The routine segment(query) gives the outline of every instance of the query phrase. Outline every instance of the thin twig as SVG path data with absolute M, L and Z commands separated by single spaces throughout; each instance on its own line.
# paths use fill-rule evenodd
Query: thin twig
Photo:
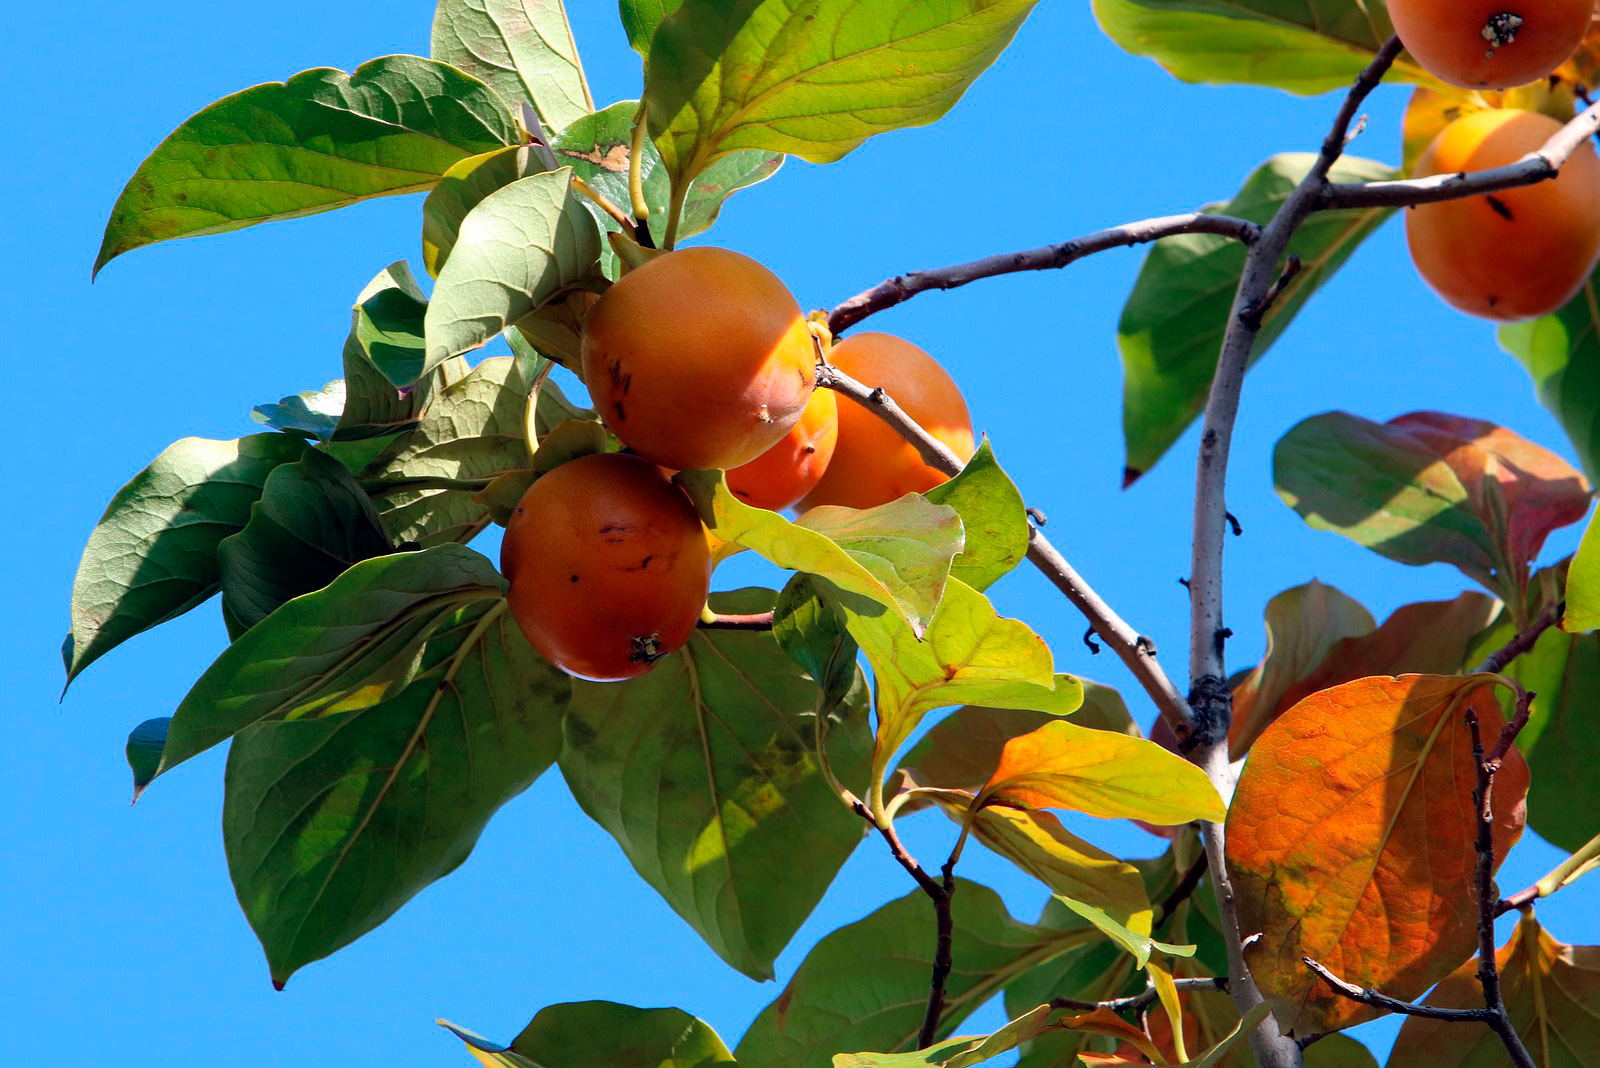
M 1190 865 L 1177 885 L 1158 906 L 1159 916 L 1154 925 L 1158 928 L 1172 918 L 1175 910 L 1195 892 L 1209 865 L 1207 856 L 1202 851 Z
M 1457 172 L 1405 180 L 1364 183 L 1333 183 L 1323 186 L 1318 197 L 1318 209 L 1386 207 L 1408 207 L 1505 190 L 1534 184 L 1554 178 L 1563 164 L 1591 135 L 1600 135 L 1600 102 L 1586 108 L 1554 135 L 1538 150 L 1509 165 L 1470 173 Z
M 1541 635 L 1553 625 L 1557 624 L 1564 613 L 1564 601 L 1546 608 L 1527 629 L 1517 634 L 1503 646 L 1491 654 L 1474 669 L 1474 673 L 1499 674 L 1517 657 L 1531 650 Z
M 1500 901 L 1496 907 L 1496 916 L 1529 906 L 1536 900 L 1548 896 L 1600 866 L 1600 835 L 1597 835 L 1536 882 L 1523 890 Z
M 1321 964 L 1310 958 L 1302 958 L 1303 962 L 1336 992 L 1345 998 L 1376 1008 L 1405 1015 L 1449 1021 L 1472 1021 L 1488 1023 L 1491 1013 L 1488 1009 L 1467 1009 L 1445 1008 L 1397 999 L 1370 988 L 1361 988 L 1338 977 Z
M 1203 769 L 1225 799 L 1231 797 L 1235 778 L 1228 756 L 1227 738 L 1232 709 L 1224 661 L 1222 576 L 1226 515 L 1226 474 L 1244 375 L 1261 326 L 1252 310 L 1261 308 L 1280 276 L 1280 267 L 1297 227 L 1318 207 L 1329 171 L 1343 153 L 1351 125 L 1361 105 L 1403 50 L 1398 38 L 1391 38 L 1379 51 L 1348 92 L 1311 167 L 1249 249 L 1229 317 L 1205 409 L 1197 462 L 1191 567 L 1190 702 L 1195 724 L 1189 758 Z M 1201 823 L 1229 964 L 1232 996 L 1242 1016 L 1264 1000 L 1245 965 L 1234 893 L 1225 864 L 1225 831 L 1221 824 Z M 1302 1052 L 1269 1015 L 1249 1036 L 1257 1063 L 1264 1068 L 1300 1068 Z
M 1475 842 L 1477 861 L 1475 868 L 1475 892 L 1478 904 L 1479 964 L 1477 974 L 1489 1016 L 1485 1021 L 1497 1034 L 1516 1068 L 1538 1068 L 1511 1022 L 1504 1004 L 1496 960 L 1495 917 L 1498 898 L 1494 883 L 1493 782 L 1501 760 L 1493 755 L 1486 759 L 1477 713 L 1469 705 L 1465 716 L 1471 738 L 1476 777 L 1473 795 L 1477 815 Z M 1519 715 L 1504 727 L 1493 752 L 1503 756 L 1526 720 L 1526 708 L 1531 702 L 1531 694 L 1523 693 L 1519 700 Z
M 904 847 L 891 821 L 878 821 L 865 803 L 857 799 L 852 806 L 855 812 L 884 838 L 894 859 L 909 873 L 932 902 L 936 913 L 936 945 L 927 1007 L 919 1035 L 917 1048 L 922 1049 L 932 1046 L 944 1006 L 945 984 L 952 967 L 953 921 L 951 906 L 954 884 L 952 871 L 956 856 L 954 852 L 944 868 L 942 882 L 931 877 Z
M 1063 997 L 1053 998 L 1049 1003 L 1052 1008 L 1088 1012 L 1100 1009 L 1108 1009 L 1116 1014 L 1143 1009 L 1157 1001 L 1160 995 L 1153 985 L 1136 995 L 1102 1002 L 1092 1002 Z M 1204 977 L 1200 978 L 1179 978 L 1174 980 L 1174 985 L 1178 991 L 1195 990 L 1214 990 L 1227 991 L 1229 986 L 1228 977 Z
M 1192 213 L 1143 220 L 1102 230 L 1075 239 L 1030 250 L 999 254 L 962 264 L 933 269 L 908 272 L 892 278 L 837 305 L 829 315 L 828 326 L 835 336 L 875 313 L 897 305 L 924 291 L 952 289 L 980 279 L 1012 273 L 1061 268 L 1097 252 L 1149 242 L 1168 236 L 1190 233 L 1216 234 L 1251 244 L 1259 234 L 1260 226 L 1247 220 L 1219 215 Z
M 698 626 L 703 629 L 742 630 L 765 631 L 773 629 L 774 613 L 770 611 L 755 613 L 712 613 L 707 617 L 702 617 Z
M 1113 611 L 1077 573 L 1040 530 L 1031 527 L 1027 557 L 1090 621 L 1094 631 L 1108 643 L 1145 689 L 1176 734 L 1183 738 L 1189 731 L 1189 709 L 1179 690 L 1161 667 L 1151 645 Z M 835 390 L 873 412 L 914 446 L 927 464 L 951 476 L 959 472 L 964 464 L 947 445 L 932 436 L 904 411 L 883 389 L 869 387 L 826 363 L 818 368 L 817 385 Z

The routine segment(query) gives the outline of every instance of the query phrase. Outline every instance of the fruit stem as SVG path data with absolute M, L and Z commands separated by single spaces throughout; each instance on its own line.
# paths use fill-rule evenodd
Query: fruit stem
M 629 216 L 602 194 L 583 179 L 574 174 L 571 179 L 574 188 L 598 206 L 622 226 L 625 232 L 631 233 L 634 228 L 633 220 Z
M 645 196 L 642 181 L 642 162 L 647 124 L 647 104 L 641 100 L 634 121 L 629 158 L 629 190 L 634 216 L 638 223 L 644 223 L 649 219 L 651 212 Z

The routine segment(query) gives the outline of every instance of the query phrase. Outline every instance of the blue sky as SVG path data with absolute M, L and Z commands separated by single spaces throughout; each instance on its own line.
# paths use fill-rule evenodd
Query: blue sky
M 553 771 L 499 814 L 467 863 L 372 934 L 274 992 L 257 945 L 233 899 L 220 839 L 222 751 L 194 760 L 131 808 L 122 743 L 133 724 L 170 711 L 224 643 L 215 601 L 107 655 L 58 704 L 70 582 L 84 541 L 110 496 L 166 444 L 188 434 L 228 439 L 255 431 L 250 406 L 335 379 L 352 298 L 382 265 L 419 254 L 419 196 L 388 199 L 327 215 L 134 251 L 88 282 L 110 204 L 141 159 L 179 122 L 218 96 L 318 65 L 347 69 L 380 54 L 426 52 L 431 8 L 425 3 L 105 3 L 14 11 L 1 65 L 14 106 L 3 183 L 10 253 L 0 264 L 10 342 L 8 600 L 4 631 L 9 779 L 0 807 L 9 842 L 0 872 L 9 919 L 0 932 L 0 1043 L 10 1064 L 296 1065 L 469 1063 L 435 1016 L 506 1041 L 544 1004 L 592 998 L 681 1007 L 710 1021 L 730 1044 L 779 989 L 733 974 L 636 877 L 612 842 L 574 807 Z M 709 239 L 763 259 L 809 307 L 828 307 L 893 273 L 1053 242 L 1108 225 L 1224 200 L 1267 155 L 1319 145 L 1337 99 L 1183 85 L 1109 43 L 1079 3 L 1041 5 L 1003 58 L 940 124 L 878 138 L 834 166 L 788 163 L 775 179 L 733 199 Z M 943 361 L 965 390 L 978 426 L 1082 573 L 1182 670 L 1193 432 L 1137 487 L 1121 492 L 1120 379 L 1114 328 L 1141 254 L 1115 251 L 1066 269 L 923 296 L 872 323 L 915 340 Z M 1424 407 L 1489 418 L 1571 456 L 1563 437 L 1489 327 L 1447 310 L 1412 273 L 1398 222 L 1391 220 L 1309 307 L 1247 381 L 1228 499 L 1246 534 L 1228 546 L 1230 668 L 1260 656 L 1262 605 L 1275 592 L 1317 577 L 1360 599 L 1380 618 L 1405 602 L 1454 596 L 1466 582 L 1449 567 L 1405 568 L 1305 526 L 1271 491 L 1270 447 L 1301 417 L 1335 408 L 1378 419 Z M 1153 714 L 1109 655 L 1087 656 L 1081 619 L 1037 576 L 1023 570 L 992 591 L 1002 612 L 1024 618 L 1052 643 L 1058 666 L 1120 687 L 1145 722 Z M 863 845 L 778 966 L 781 982 L 819 936 L 911 888 L 875 843 Z M 637 96 L 639 69 L 609 2 L 570 5 L 597 103 Z M 1405 88 L 1380 88 L 1355 153 L 1395 161 Z M 1600 891 L 1591 881 L 1539 909 L 1557 937 L 1584 942 Z M 1043 894 L 979 851 L 969 852 L 965 874 L 1001 887 L 1017 916 L 1032 918 Z M 1530 833 L 1500 877 L 1516 890 L 1560 858 Z M 1159 851 L 1143 833 L 1104 826 L 1079 829 L 1131 855 Z M 908 821 L 912 851 L 941 849 L 949 829 L 928 815 Z M 1576 545 L 1575 528 L 1552 537 L 1546 560 Z M 1393 1025 L 1362 1032 L 1384 1046 Z M 764 577 L 739 570 L 719 585 Z M 967 1029 L 998 1021 L 992 1008 Z

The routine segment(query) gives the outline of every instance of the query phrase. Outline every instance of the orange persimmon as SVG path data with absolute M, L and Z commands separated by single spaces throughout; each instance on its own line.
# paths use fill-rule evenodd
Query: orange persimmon
M 1499 321 L 1512 321 L 1545 315 L 1565 305 L 1590 275 L 1600 254 L 1600 157 L 1587 141 L 1569 159 L 1555 179 L 1526 187 L 1416 207 L 1406 213 L 1407 235 L 1412 257 L 1424 279 L 1452 306 L 1472 314 Z M 1509 164 L 1542 146 L 1561 126 L 1542 114 L 1508 109 L 1473 112 L 1449 124 L 1420 156 L 1414 170 L 1417 175 L 1479 171 Z
M 838 434 L 838 396 L 829 388 L 814 391 L 801 418 L 783 439 L 756 459 L 727 472 L 727 482 L 730 490 L 747 504 L 776 511 L 789 507 L 806 495 L 824 475 L 834 453 Z
M 511 612 L 533 648 L 568 674 L 596 681 L 613 681 L 642 675 L 660 658 L 681 648 L 691 636 L 706 602 L 712 569 L 705 532 L 691 501 L 654 466 L 640 457 L 622 454 L 592 454 L 575 459 L 540 477 L 523 496 L 505 530 L 500 566 L 510 585 L 508 599 Z
M 1426 70 L 1448 83 L 1470 89 L 1503 89 L 1527 84 L 1549 75 L 1572 55 L 1585 35 L 1594 11 L 1592 0 L 1522 0 L 1511 6 L 1504 0 L 1388 0 L 1388 12 L 1397 34 L 1415 60 Z

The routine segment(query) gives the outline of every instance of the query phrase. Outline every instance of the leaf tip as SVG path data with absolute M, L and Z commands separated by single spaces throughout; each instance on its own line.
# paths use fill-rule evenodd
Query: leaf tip
M 1129 488 L 1139 479 L 1144 475 L 1145 471 L 1129 466 L 1125 466 L 1122 477 L 1121 487 L 1124 491 Z

